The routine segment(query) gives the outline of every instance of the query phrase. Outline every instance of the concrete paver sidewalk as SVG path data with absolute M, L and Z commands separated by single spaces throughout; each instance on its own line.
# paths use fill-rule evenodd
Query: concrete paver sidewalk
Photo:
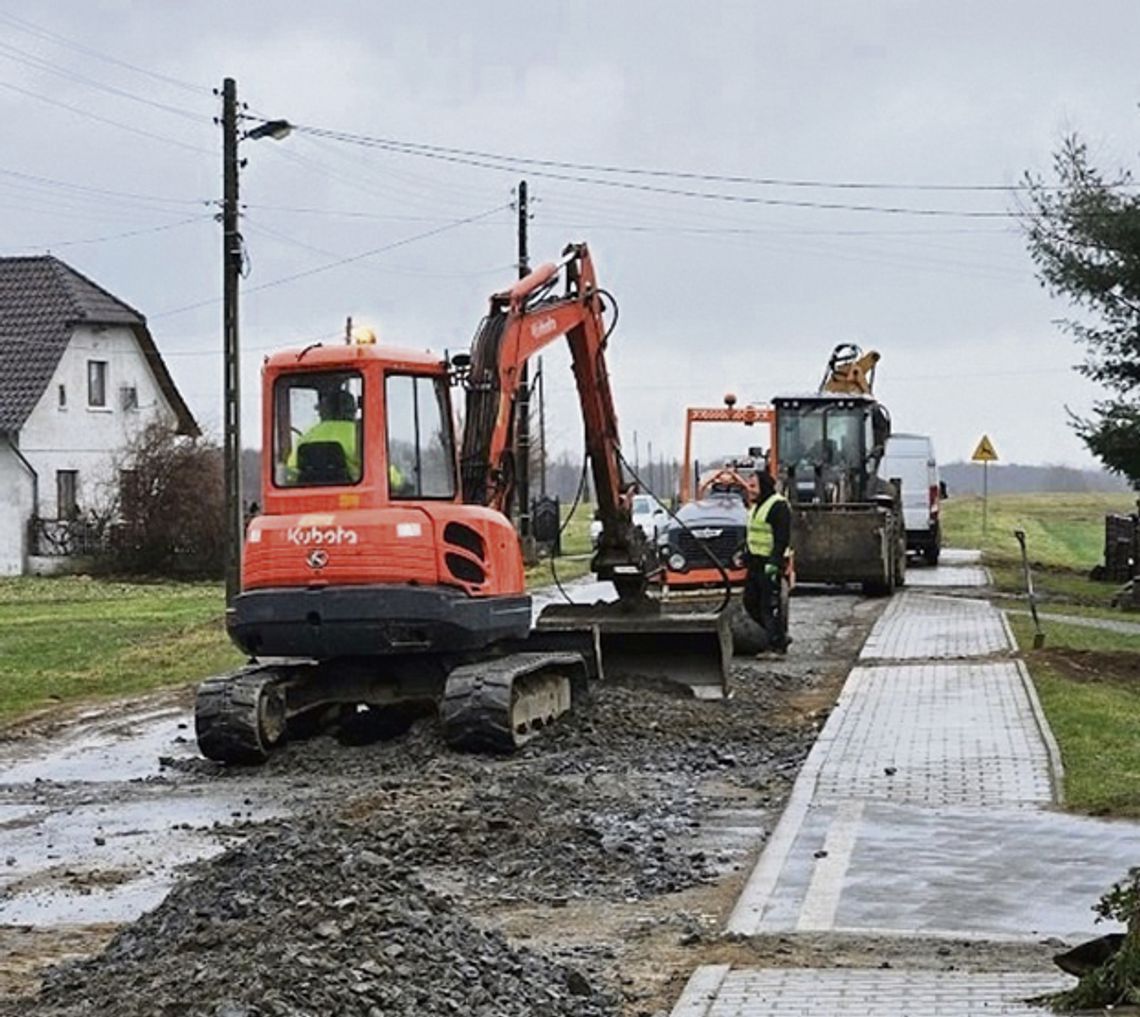
M 985 656 L 1014 650 L 1014 642 L 1002 615 L 985 600 L 912 592 L 905 592 L 895 597 L 870 634 L 860 654 L 861 659 L 915 660 L 937 658 L 949 659 Z
M 1090 904 L 1135 861 L 1136 825 L 1060 814 L 1051 810 L 1060 781 L 1060 760 L 1024 664 L 1009 657 L 1016 647 L 1002 615 L 986 601 L 912 592 L 897 595 L 867 639 L 861 658 L 801 771 L 786 808 L 728 922 L 728 931 L 747 936 L 762 933 L 831 932 L 1007 941 L 1100 934 Z M 1023 1001 L 1067 982 L 1060 974 L 974 974 L 920 970 L 777 970 L 715 966 L 698 968 L 673 1017 L 796 1017 L 813 1013 L 833 1017 L 962 1017 L 966 1015 L 1043 1013 Z M 958 573 L 969 559 L 952 555 Z
M 1052 1013 L 1047 1009 L 1027 1005 L 1023 1000 L 1055 987 L 1056 983 L 1014 972 L 971 974 L 951 972 L 839 969 L 731 969 L 727 966 L 700 968 L 701 978 L 692 980 L 672 1017 L 875 1017 L 982 1017 L 1027 1017 Z

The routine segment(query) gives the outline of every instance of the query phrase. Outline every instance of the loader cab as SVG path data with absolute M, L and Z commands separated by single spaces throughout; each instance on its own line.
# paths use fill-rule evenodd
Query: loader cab
M 876 495 L 878 466 L 890 429 L 890 420 L 886 408 L 870 397 L 845 395 L 814 394 L 803 396 L 778 397 L 772 401 L 776 409 L 777 455 L 780 482 L 789 500 L 804 503 L 836 503 L 868 500 Z

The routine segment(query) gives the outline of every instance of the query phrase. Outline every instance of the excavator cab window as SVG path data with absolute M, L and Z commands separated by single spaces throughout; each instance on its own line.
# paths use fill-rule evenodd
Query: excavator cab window
M 389 496 L 394 499 L 454 499 L 456 487 L 454 443 L 446 379 L 420 375 L 388 374 L 385 385 Z
M 274 390 L 274 483 L 279 487 L 352 485 L 360 482 L 363 475 L 363 379 L 358 372 L 330 371 L 285 375 L 277 379 Z

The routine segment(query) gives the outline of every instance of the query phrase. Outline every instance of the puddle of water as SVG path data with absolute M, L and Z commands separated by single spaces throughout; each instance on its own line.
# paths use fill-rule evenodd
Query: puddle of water
M 612 583 L 597 581 L 590 577 L 584 577 L 563 583 L 563 588 L 574 603 L 592 604 L 598 601 L 612 601 L 617 597 Z M 536 618 L 546 606 L 566 603 L 566 599 L 556 585 L 550 585 L 531 592 L 532 602 L 532 617 Z
M 102 716 L 95 721 L 78 726 L 72 733 L 50 743 L 30 742 L 18 748 L 20 755 L 0 765 L 0 784 L 16 785 L 33 783 L 37 780 L 63 782 L 98 782 L 135 780 L 157 775 L 162 772 L 158 761 L 160 756 L 187 758 L 197 756 L 192 715 L 189 711 L 168 709 L 117 717 Z
M 149 874 L 114 887 L 96 887 L 83 891 L 70 889 L 30 891 L 0 903 L 0 923 L 42 927 L 50 927 L 62 924 L 122 923 L 132 921 L 160 904 L 177 881 L 174 870 L 163 870 L 155 874 Z M 199 854 L 204 858 L 220 853 L 223 848 L 219 845 Z
M 37 823 L 0 828 L 0 923 L 47 925 L 132 919 L 159 902 L 173 884 L 177 867 L 222 851 L 226 843 L 212 832 L 214 824 L 229 824 L 238 819 L 258 821 L 281 815 L 283 810 L 268 802 L 234 796 L 177 791 L 128 802 L 104 801 L 50 811 Z

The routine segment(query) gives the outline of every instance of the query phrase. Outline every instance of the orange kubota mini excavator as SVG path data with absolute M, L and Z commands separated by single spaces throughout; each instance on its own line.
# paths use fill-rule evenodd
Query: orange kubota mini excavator
M 202 754 L 226 762 L 260 762 L 293 730 L 308 727 L 334 709 L 436 704 L 448 741 L 460 747 L 510 751 L 570 708 L 573 691 L 613 659 L 650 678 L 678 680 L 702 696 L 722 693 L 729 647 L 726 622 L 716 615 L 663 616 L 661 605 L 644 595 L 657 566 L 652 547 L 632 521 L 605 358 L 605 304 L 586 245 L 579 243 L 494 297 L 469 352 L 447 360 L 369 343 L 308 347 L 267 357 L 263 372 L 263 511 L 247 527 L 242 590 L 226 613 L 229 636 L 253 659 L 238 672 L 209 679 L 198 687 L 196 733 Z M 527 359 L 562 335 L 569 341 L 603 532 L 591 567 L 618 590 L 615 605 L 569 607 L 533 628 L 518 537 L 507 516 L 514 487 L 513 432 L 521 369 Z M 449 388 L 458 383 L 467 393 L 461 452 L 456 454 Z

